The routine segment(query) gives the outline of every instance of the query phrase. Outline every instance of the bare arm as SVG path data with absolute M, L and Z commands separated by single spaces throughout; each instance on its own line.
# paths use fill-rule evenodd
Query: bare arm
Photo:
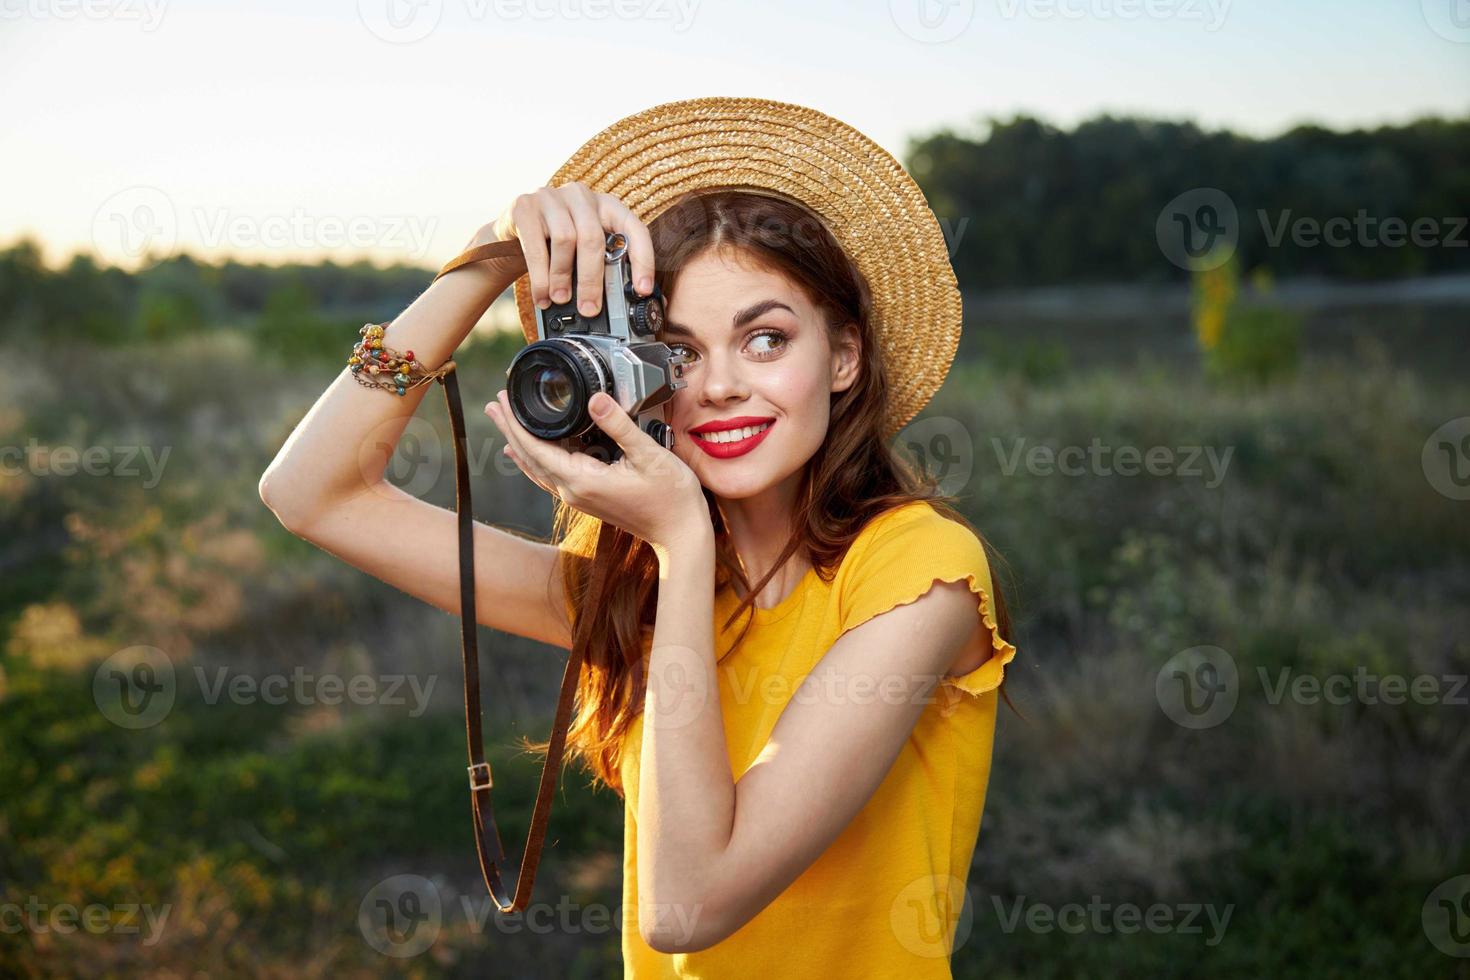
M 385 468 L 425 392 L 437 386 L 427 384 L 400 396 L 360 386 L 345 367 L 293 431 L 259 481 L 260 497 L 290 531 L 376 577 L 447 612 L 460 613 L 456 514 L 408 494 L 385 479 Z M 566 648 L 571 645 L 556 547 L 477 522 L 475 528 L 477 619 L 484 625 Z M 525 269 L 515 260 L 491 260 L 467 265 L 433 282 L 385 329 L 384 346 L 414 353 L 416 359 L 433 368 L 451 357 L 487 307 Z M 485 226 L 465 247 L 502 239 L 492 226 Z M 344 358 L 353 338 L 344 338 Z
M 637 819 L 640 935 L 656 950 L 667 953 L 703 950 L 731 935 L 779 895 L 826 850 L 872 796 L 899 755 L 934 687 L 955 662 L 970 662 L 985 639 L 972 594 L 963 583 L 938 583 L 914 602 L 887 611 L 841 635 L 812 672 L 813 690 L 835 691 L 841 696 L 794 700 L 782 713 L 764 749 L 738 781 L 734 781 L 726 749 L 712 638 L 713 542 L 691 534 L 687 544 L 660 555 L 660 585 L 645 707 Z M 883 698 L 856 696 L 857 685 L 869 680 Z

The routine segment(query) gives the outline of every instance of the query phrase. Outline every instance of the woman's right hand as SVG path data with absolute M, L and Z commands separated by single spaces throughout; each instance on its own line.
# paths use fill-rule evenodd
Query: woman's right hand
M 564 303 L 575 295 L 582 315 L 594 315 L 601 309 L 607 233 L 618 231 L 626 237 L 634 287 L 641 296 L 650 294 L 653 286 L 654 258 L 651 236 L 645 224 L 615 195 L 593 191 L 578 181 L 554 188 L 546 187 L 518 196 L 489 227 L 496 240 L 520 239 L 533 303 L 544 310 L 553 302 Z M 574 261 L 577 279 L 573 283 Z

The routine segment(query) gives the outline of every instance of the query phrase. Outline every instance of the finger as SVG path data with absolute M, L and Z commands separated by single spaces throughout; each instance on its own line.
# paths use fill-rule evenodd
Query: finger
M 527 462 L 522 454 L 515 451 L 515 438 L 510 430 L 514 420 L 507 422 L 508 411 L 505 405 L 497 401 L 486 404 L 486 412 L 507 440 L 504 452 L 527 478 L 549 494 L 555 495 L 555 489 L 538 469 Z
M 651 451 L 663 448 L 638 426 L 632 417 L 610 396 L 604 392 L 597 392 L 589 402 L 589 410 L 596 425 L 619 445 L 630 463 L 641 467 L 649 461 Z
M 548 274 L 549 258 L 547 243 L 547 230 L 535 198 L 531 195 L 523 194 L 517 198 L 512 210 L 516 236 L 520 241 L 526 264 L 532 302 L 544 310 L 549 304 Z
M 559 191 L 546 186 L 536 192 L 550 243 L 550 254 L 548 276 L 550 300 L 556 303 L 564 303 L 571 297 L 572 265 L 575 253 L 577 230 L 573 219 Z
M 601 307 L 604 275 L 607 233 L 590 192 L 579 184 L 566 187 L 564 198 L 575 223 L 577 236 L 576 267 L 575 271 L 578 307 L 580 313 L 585 316 L 595 316 Z
M 518 465 L 526 475 L 543 488 L 550 490 L 550 483 L 547 476 L 522 447 L 521 441 L 523 430 L 510 407 L 505 392 L 500 392 L 497 396 L 492 416 L 507 441 L 507 445 Z
M 650 295 L 653 286 L 655 267 L 654 250 L 650 232 L 645 224 L 618 198 L 610 194 L 602 194 L 599 199 L 602 216 L 606 226 L 621 232 L 627 239 L 631 271 L 636 290 L 642 295 Z
M 550 441 L 538 438 L 527 432 L 515 417 L 509 405 L 508 394 L 502 390 L 497 396 L 507 438 L 520 458 L 522 464 L 530 469 L 536 480 L 557 496 L 562 495 L 558 488 L 565 486 L 572 467 L 572 454 Z

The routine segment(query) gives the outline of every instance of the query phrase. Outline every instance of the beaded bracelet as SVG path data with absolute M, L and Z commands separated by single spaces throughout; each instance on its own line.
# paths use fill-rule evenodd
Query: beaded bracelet
M 406 392 L 442 377 L 455 369 L 454 360 L 449 360 L 432 372 L 415 359 L 413 350 L 401 353 L 383 345 L 384 325 L 367 323 L 360 330 L 362 339 L 354 345 L 348 364 L 356 381 L 366 387 L 378 388 L 394 392 L 403 397 Z

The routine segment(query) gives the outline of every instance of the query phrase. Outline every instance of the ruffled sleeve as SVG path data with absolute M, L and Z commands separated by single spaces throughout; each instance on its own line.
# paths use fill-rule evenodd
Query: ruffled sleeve
M 845 632 L 892 608 L 912 602 L 928 592 L 934 582 L 965 582 L 975 597 L 978 616 L 991 645 L 992 654 L 982 665 L 963 675 L 942 678 L 944 683 L 976 695 L 996 689 L 1002 681 L 1005 666 L 1016 656 L 1016 648 L 999 634 L 993 603 L 991 575 L 983 544 L 969 528 L 944 516 L 923 501 L 904 506 L 874 519 L 853 543 L 843 570 L 845 579 L 839 591 L 840 631 Z

